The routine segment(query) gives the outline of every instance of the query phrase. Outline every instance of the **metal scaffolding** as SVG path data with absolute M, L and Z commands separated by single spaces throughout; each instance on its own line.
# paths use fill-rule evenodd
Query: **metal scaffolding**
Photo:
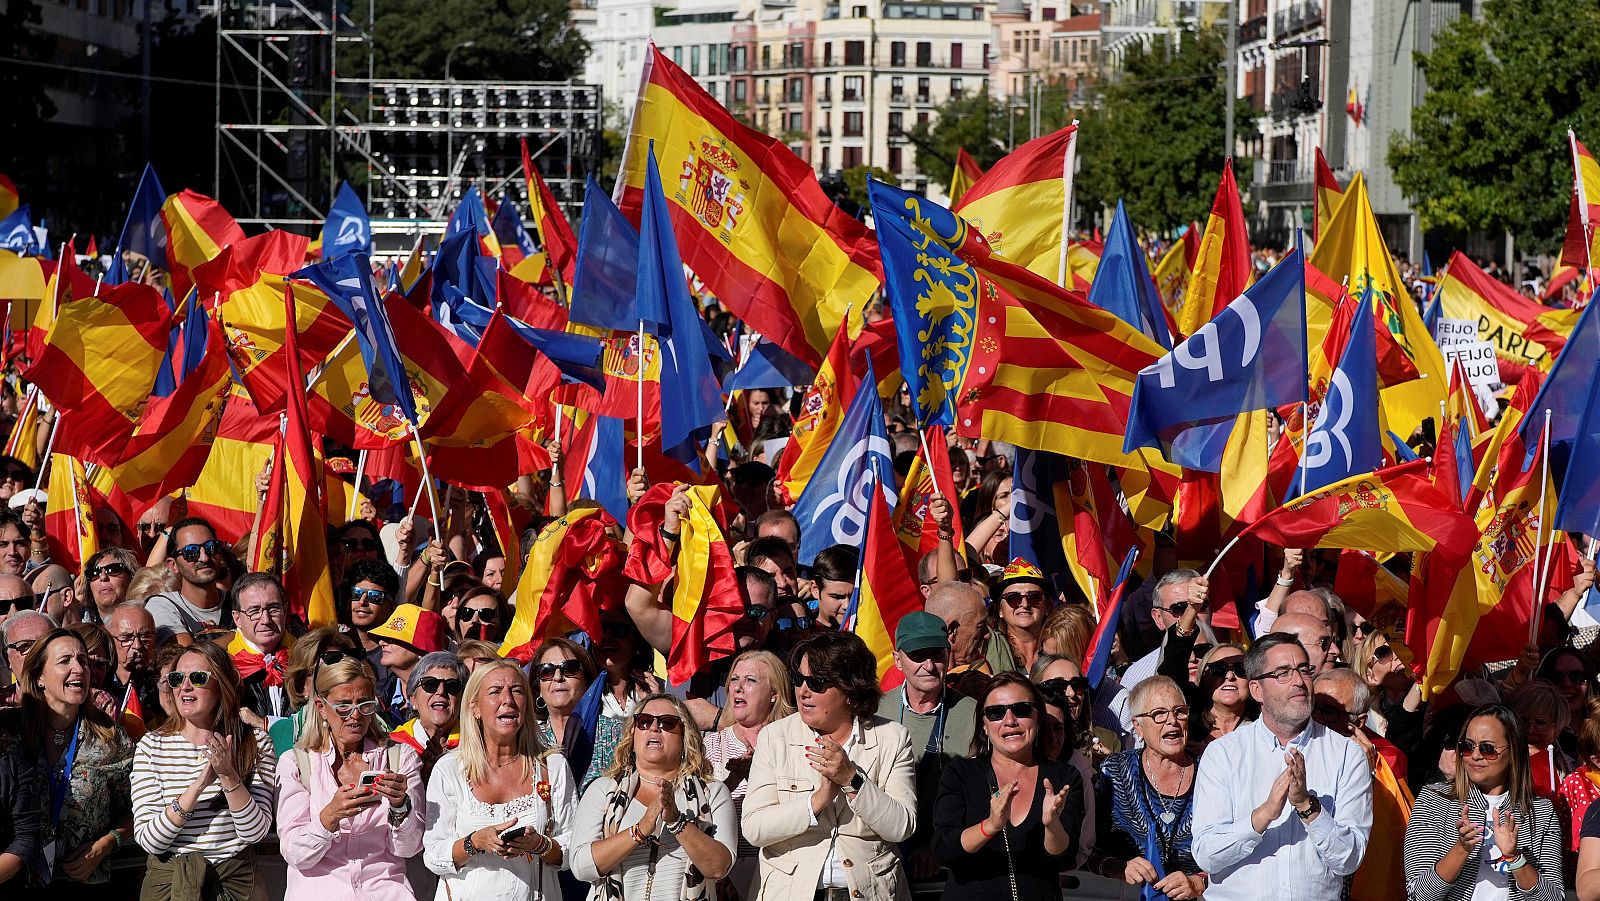
M 491 198 L 506 193 L 526 213 L 528 208 L 518 140 L 526 137 L 535 162 L 556 198 L 572 214 L 580 207 L 585 174 L 597 168 L 602 118 L 600 88 L 584 84 L 445 81 L 379 81 L 374 78 L 373 49 L 374 0 L 223 0 L 218 6 L 213 192 L 242 224 L 313 232 L 320 227 L 341 181 L 349 181 L 364 198 L 380 249 L 399 250 L 416 232 L 436 233 L 464 190 L 475 184 Z

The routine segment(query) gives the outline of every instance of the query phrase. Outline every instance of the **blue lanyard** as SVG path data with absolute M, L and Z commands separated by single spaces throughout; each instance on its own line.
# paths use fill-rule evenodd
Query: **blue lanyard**
M 51 800 L 51 823 L 54 827 L 59 825 L 70 785 L 71 775 L 78 749 L 81 726 L 81 718 L 74 723 L 72 738 L 63 756 L 57 766 L 51 768 L 48 774 Z
M 947 709 L 945 702 L 947 696 L 943 693 L 949 689 L 942 689 L 939 702 L 936 708 L 934 725 L 924 749 L 924 754 L 937 754 L 942 755 L 943 751 L 946 713 Z M 903 726 L 905 713 L 908 706 L 904 688 L 902 686 L 902 700 L 897 721 Z
M 1146 823 L 1145 856 L 1155 869 L 1158 879 L 1164 878 L 1167 874 L 1156 818 L 1147 793 L 1156 789 L 1143 773 L 1142 752 L 1134 757 L 1134 783 L 1131 787 L 1141 816 Z M 1141 889 L 1141 901 L 1165 901 L 1166 895 L 1154 889 L 1153 885 L 1145 884 Z

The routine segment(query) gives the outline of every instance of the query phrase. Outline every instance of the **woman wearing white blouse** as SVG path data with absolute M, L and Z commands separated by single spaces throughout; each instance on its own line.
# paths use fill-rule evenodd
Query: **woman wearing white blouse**
M 767 651 L 745 651 L 735 660 L 725 686 L 727 701 L 717 720 L 718 730 L 704 735 L 705 753 L 712 766 L 714 778 L 728 786 L 737 816 L 747 787 L 753 751 L 762 728 L 793 713 L 792 694 L 786 668 L 776 655 Z M 741 837 L 728 881 L 740 899 L 754 899 L 760 851 Z
M 595 885 L 589 896 L 592 901 L 699 901 L 716 897 L 715 881 L 726 876 L 734 859 L 737 831 L 733 803 L 727 787 L 714 779 L 698 733 L 685 706 L 673 696 L 657 693 L 642 699 L 628 719 L 611 767 L 585 791 L 578 813 L 572 863 L 573 874 Z
M 424 858 L 429 869 L 441 876 L 435 901 L 518 901 L 561 898 L 557 874 L 564 865 L 571 840 L 576 796 L 573 779 L 564 756 L 544 746 L 531 711 L 532 695 L 525 673 L 513 663 L 502 660 L 479 665 L 466 685 L 459 749 L 441 758 L 430 776 L 427 793 L 429 824 L 424 835 Z

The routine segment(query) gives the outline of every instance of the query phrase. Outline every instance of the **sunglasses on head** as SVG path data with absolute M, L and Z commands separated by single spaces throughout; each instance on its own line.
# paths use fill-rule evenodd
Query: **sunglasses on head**
M 1475 750 L 1484 759 L 1490 761 L 1496 760 L 1504 752 L 1504 748 L 1500 748 L 1487 741 L 1475 742 L 1468 739 L 1462 739 L 1456 745 L 1456 750 L 1459 756 L 1471 756 Z
M 214 559 L 218 558 L 226 546 L 221 540 L 214 538 L 204 542 L 186 545 L 177 549 L 176 555 L 186 561 L 192 563 L 199 561 L 203 552 L 207 558 Z
M 634 716 L 634 724 L 636 729 L 647 731 L 658 731 L 670 733 L 676 733 L 682 730 L 684 723 L 683 719 L 675 714 L 655 714 L 639 713 Z
M 419 679 L 417 684 L 425 693 L 432 694 L 437 692 L 442 688 L 447 695 L 458 696 L 462 693 L 465 684 L 462 680 L 454 678 L 442 678 L 427 676 Z
M 345 551 L 375 551 L 379 550 L 381 546 L 379 542 L 370 538 L 345 538 L 341 540 Z
M 345 659 L 365 661 L 365 654 L 353 648 L 330 648 L 319 653 L 317 659 L 321 664 L 332 666 Z
M 475 619 L 486 624 L 495 622 L 498 618 L 498 610 L 492 607 L 488 608 L 482 608 L 460 607 L 457 612 L 458 621 L 462 623 L 470 622 Z
M 353 602 L 358 602 L 373 605 L 382 605 L 388 603 L 391 597 L 388 592 L 378 589 L 358 588 L 352 588 L 350 593 Z
M 193 687 L 204 687 L 210 682 L 211 674 L 207 671 L 201 671 L 183 672 L 174 670 L 166 674 L 165 680 L 168 686 L 175 689 L 183 685 L 186 679 Z
M 581 675 L 583 671 L 581 663 L 575 659 L 568 659 L 560 662 L 548 662 L 538 665 L 535 671 L 539 681 L 553 681 L 558 673 L 567 679 L 574 679 Z
M 93 565 L 86 568 L 84 574 L 86 581 L 96 581 L 101 575 L 112 576 L 124 576 L 129 574 L 129 568 L 120 561 L 114 561 L 103 564 Z
M 814 675 L 802 675 L 797 671 L 791 673 L 791 680 L 797 689 L 803 685 L 815 694 L 825 693 L 835 686 L 835 682 L 827 678 Z
M 1231 673 L 1237 678 L 1241 680 L 1247 679 L 1247 675 L 1243 657 L 1217 661 L 1207 664 L 1204 670 L 1206 676 L 1220 681 L 1226 678 L 1227 674 Z
M 990 722 L 999 722 L 1005 719 L 1008 712 L 1018 719 L 1034 719 L 1036 708 L 1032 701 L 1023 701 L 1009 704 L 996 704 L 988 705 L 983 708 L 983 714 L 985 719 Z

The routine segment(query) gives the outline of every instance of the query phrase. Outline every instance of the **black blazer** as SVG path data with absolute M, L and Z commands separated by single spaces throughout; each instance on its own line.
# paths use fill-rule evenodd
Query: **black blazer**
M 988 817 L 995 780 L 988 758 L 953 760 L 943 771 L 934 811 L 933 854 L 949 871 L 944 898 L 965 901 L 1013 901 L 1009 869 L 1015 872 L 1018 901 L 1052 901 L 1061 897 L 1060 874 L 1073 865 L 1084 811 L 1084 785 L 1077 769 L 1066 763 L 1043 763 L 1039 769 L 1039 780 L 1028 815 L 1020 826 L 1006 826 L 1006 836 L 997 835 L 975 853 L 966 853 L 961 844 L 961 832 Z M 1061 856 L 1046 853 L 1041 809 L 1045 779 L 1058 789 L 1065 784 L 1070 789 L 1060 819 L 1069 837 L 1069 845 Z M 1010 846 L 1010 863 L 1008 868 L 1006 837 Z

